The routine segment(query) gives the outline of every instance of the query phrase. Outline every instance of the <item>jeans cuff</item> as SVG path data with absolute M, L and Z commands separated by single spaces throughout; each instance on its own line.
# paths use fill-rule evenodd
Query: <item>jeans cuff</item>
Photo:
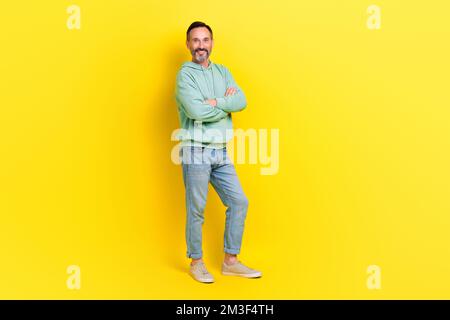
M 238 254 L 240 253 L 240 249 L 236 249 L 224 248 L 224 252 L 230 254 Z
M 202 253 L 197 253 L 191 254 L 187 253 L 187 257 L 190 258 L 194 259 L 198 259 L 202 258 Z

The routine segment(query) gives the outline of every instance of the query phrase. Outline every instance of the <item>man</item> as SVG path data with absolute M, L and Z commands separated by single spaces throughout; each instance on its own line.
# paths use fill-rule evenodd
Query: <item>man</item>
M 224 240 L 224 260 L 222 264 L 222 274 L 252 278 L 262 276 L 261 272 L 245 266 L 236 256 L 240 251 L 245 219 L 247 214 L 248 200 L 242 189 L 233 164 L 228 156 L 226 143 L 232 136 L 232 124 L 231 113 L 243 110 L 247 103 L 243 92 L 236 83 L 228 69 L 222 65 L 211 62 L 209 58 L 213 47 L 213 34 L 211 28 L 203 22 L 196 21 L 190 25 L 187 31 L 186 45 L 192 56 L 192 61 L 184 62 L 177 74 L 175 95 L 181 127 L 180 148 L 187 214 L 186 229 L 187 257 L 192 259 L 189 272 L 195 280 L 205 283 L 214 283 L 214 278 L 208 271 L 202 258 L 202 228 L 209 181 L 227 208 L 226 213 Z

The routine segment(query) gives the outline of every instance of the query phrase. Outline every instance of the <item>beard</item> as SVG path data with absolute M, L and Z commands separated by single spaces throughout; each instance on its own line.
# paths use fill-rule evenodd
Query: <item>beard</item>
M 197 50 L 192 52 L 192 54 L 195 60 L 199 62 L 203 62 L 207 60 L 209 58 L 210 52 L 207 52 L 209 51 L 205 49 L 203 50 Z

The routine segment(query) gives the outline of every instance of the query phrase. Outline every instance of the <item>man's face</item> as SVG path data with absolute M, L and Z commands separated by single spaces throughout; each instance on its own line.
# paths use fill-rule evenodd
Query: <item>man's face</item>
M 191 30 L 190 33 L 190 38 L 186 42 L 187 47 L 190 51 L 194 62 L 198 63 L 202 63 L 208 60 L 212 50 L 213 44 L 213 40 L 211 39 L 211 35 L 208 29 L 204 27 L 199 27 Z

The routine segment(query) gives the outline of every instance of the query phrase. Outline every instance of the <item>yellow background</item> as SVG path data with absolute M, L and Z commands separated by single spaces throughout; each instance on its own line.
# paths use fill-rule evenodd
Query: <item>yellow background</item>
M 41 1 L 2 2 L 0 25 L 2 48 L 0 52 L 0 182 L 0 298 L 105 299 L 207 299 L 218 298 L 247 299 L 450 298 L 450 143 L 449 42 L 448 1 L 324 1 L 233 1 Z M 247 96 L 248 108 L 233 117 L 235 128 L 280 129 L 280 163 L 278 175 L 260 175 L 261 164 L 236 164 L 236 168 L 250 203 L 240 258 L 249 265 L 263 271 L 261 280 L 220 276 L 225 208 L 212 188 L 209 194 L 204 229 L 204 257 L 217 282 L 204 286 L 188 277 L 184 237 L 185 207 L 181 168 L 170 161 L 170 152 L 176 143 L 169 138 L 179 124 L 173 93 L 176 71 L 191 56 L 185 46 L 185 29 L 195 20 L 204 21 L 213 27 L 215 43 L 210 60 L 227 66 Z M 81 30 L 68 30 L 66 8 L 74 3 L 81 7 Z M 68 265 L 81 267 L 81 290 L 69 290 L 66 285 Z M 366 285 L 368 265 L 381 267 L 381 290 L 369 290 Z M 381 30 L 367 29 L 368 5 L 381 7 Z

